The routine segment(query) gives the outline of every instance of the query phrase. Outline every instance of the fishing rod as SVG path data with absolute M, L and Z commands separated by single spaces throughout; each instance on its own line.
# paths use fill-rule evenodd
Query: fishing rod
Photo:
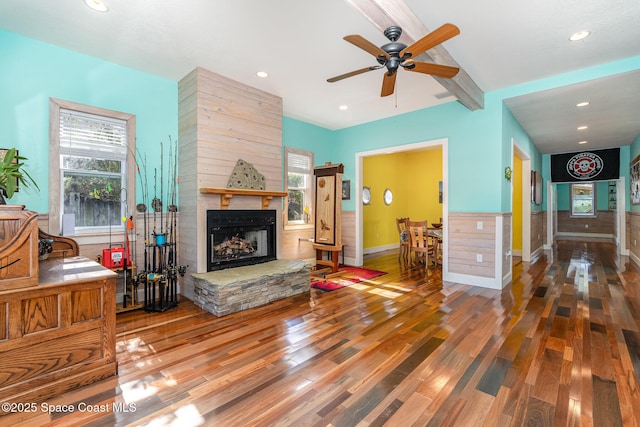
M 128 226 L 125 215 L 124 234 L 124 239 L 123 246 L 124 246 L 123 259 L 123 308 L 127 308 L 127 301 L 132 298 L 128 293 L 128 265 L 129 261 L 128 252 L 129 251 Z M 128 209 L 127 198 L 127 193 L 126 188 L 121 188 L 120 195 L 120 200 L 124 205 L 125 209 L 124 210 L 126 215 Z
M 138 173 L 140 180 L 140 184 L 142 196 L 142 203 L 136 204 L 136 209 L 138 212 L 143 214 L 143 226 L 144 234 L 143 238 L 144 246 L 144 271 L 148 270 L 148 254 L 147 250 L 148 238 L 148 229 L 147 225 L 148 217 L 146 213 L 147 209 L 148 183 L 147 179 L 146 166 L 146 153 L 143 163 L 141 159 L 144 172 L 144 182 L 140 166 L 136 159 L 136 165 Z M 136 149 L 141 158 L 142 157 L 138 149 Z
M 155 241 L 153 246 L 152 263 L 153 271 L 156 272 L 156 260 L 157 238 L 157 224 L 156 213 L 160 205 L 160 201 L 157 197 L 157 168 L 154 168 L 154 198 L 152 203 L 153 213 L 153 234 Z
M 163 198 L 163 186 L 164 166 L 163 162 L 164 152 L 163 143 L 164 142 L 160 141 L 161 152 L 160 153 L 160 171 L 161 169 L 160 176 L 160 235 L 164 234 L 163 223 L 163 210 L 162 206 Z
M 166 217 L 165 228 L 168 234 L 167 242 L 172 243 L 171 239 L 170 222 L 171 215 L 169 212 L 171 212 L 171 206 L 172 202 L 171 197 L 172 192 L 173 184 L 171 180 L 172 174 L 172 168 L 173 164 L 172 159 L 172 141 L 169 136 L 169 146 L 168 153 L 169 157 L 168 168 L 168 195 L 169 193 L 168 199 L 169 199 L 168 213 Z

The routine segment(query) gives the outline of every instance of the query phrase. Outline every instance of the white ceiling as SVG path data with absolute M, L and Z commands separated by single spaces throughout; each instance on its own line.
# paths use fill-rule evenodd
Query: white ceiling
M 81 0 L 3 0 L 0 4 L 0 28 L 176 81 L 199 66 L 282 97 L 285 115 L 332 129 L 338 129 L 455 100 L 431 76 L 400 71 L 394 96 L 381 98 L 382 69 L 330 84 L 326 78 L 375 64 L 372 56 L 341 39 L 347 34 L 359 34 L 379 46 L 388 41 L 375 27 L 344 0 L 303 1 L 299 0 L 187 0 L 107 0 L 111 11 L 102 14 L 88 9 Z M 455 23 L 462 34 L 442 44 L 484 92 L 640 55 L 640 2 L 636 0 L 544 0 L 534 1 L 492 0 L 488 2 L 473 0 L 442 1 L 428 0 L 404 0 L 431 31 L 446 22 Z M 640 71 L 619 76 L 511 99 L 506 103 L 544 154 L 629 145 L 640 132 Z M 571 43 L 567 40 L 572 32 L 588 29 L 593 34 L 583 41 Z M 576 113 L 576 98 L 593 100 L 587 112 Z M 258 79 L 255 74 L 259 70 L 268 71 L 268 79 Z M 587 124 L 590 128 L 580 134 L 575 127 Z M 337 109 L 342 103 L 350 106 L 346 112 Z M 587 139 L 590 144 L 578 146 L 577 141 Z

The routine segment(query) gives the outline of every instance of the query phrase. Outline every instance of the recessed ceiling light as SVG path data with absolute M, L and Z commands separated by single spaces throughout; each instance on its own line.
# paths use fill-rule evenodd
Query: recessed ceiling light
M 577 127 L 577 130 L 584 130 L 588 129 L 588 126 L 581 126 Z
M 338 108 L 343 111 L 348 109 L 349 107 L 346 105 L 340 105 Z
M 90 8 L 97 11 L 102 12 L 107 12 L 109 9 L 106 3 L 100 0 L 84 0 L 85 4 Z
M 588 142 L 585 140 L 581 141 L 579 141 L 578 144 L 582 144 L 580 145 L 585 144 Z
M 590 35 L 590 32 L 588 31 L 578 31 L 570 36 L 569 39 L 571 41 L 578 41 L 584 39 Z
M 581 102 L 575 105 L 578 107 L 582 107 L 587 106 L 590 104 L 588 101 L 583 101 L 585 102 Z
M 268 73 L 263 71 L 258 71 L 256 74 L 257 76 L 261 78 L 265 78 L 268 77 Z

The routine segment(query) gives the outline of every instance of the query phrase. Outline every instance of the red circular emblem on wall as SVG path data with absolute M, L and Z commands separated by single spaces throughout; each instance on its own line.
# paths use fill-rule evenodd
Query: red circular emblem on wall
M 590 180 L 599 174 L 603 169 L 603 160 L 597 155 L 590 152 L 584 152 L 574 155 L 567 163 L 567 172 L 576 179 L 583 180 Z

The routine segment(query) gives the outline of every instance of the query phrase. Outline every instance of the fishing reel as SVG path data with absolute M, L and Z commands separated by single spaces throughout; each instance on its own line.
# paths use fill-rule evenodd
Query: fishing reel
M 178 272 L 181 277 L 184 277 L 186 270 L 189 266 L 190 265 L 180 265 L 182 266 L 178 266 Z
M 173 279 L 177 278 L 178 273 L 183 278 L 186 273 L 186 269 L 190 266 L 188 265 L 182 265 L 180 266 L 170 266 L 167 270 L 167 274 L 169 277 Z

